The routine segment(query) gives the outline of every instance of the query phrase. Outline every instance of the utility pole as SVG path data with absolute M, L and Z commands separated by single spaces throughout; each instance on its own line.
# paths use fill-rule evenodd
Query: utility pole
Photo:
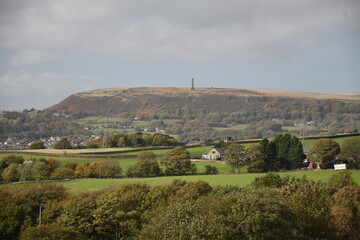
M 301 119 L 300 128 L 300 140 L 303 146 L 304 148 L 305 146 L 305 126 L 306 124 L 305 109 L 303 104 L 302 107 Z
M 40 203 L 39 206 L 39 225 L 43 224 L 42 223 L 42 205 L 44 204 Z

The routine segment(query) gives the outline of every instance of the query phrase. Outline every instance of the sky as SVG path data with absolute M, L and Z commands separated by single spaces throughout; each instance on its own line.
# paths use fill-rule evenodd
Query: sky
M 72 94 L 93 89 L 139 87 L 191 87 L 191 79 L 195 78 L 195 87 L 206 87 L 302 91 L 324 93 L 360 93 L 360 0 L 354 0 L 211 0 L 72 0 L 0 0 L 0 110 L 44 109 L 57 103 Z

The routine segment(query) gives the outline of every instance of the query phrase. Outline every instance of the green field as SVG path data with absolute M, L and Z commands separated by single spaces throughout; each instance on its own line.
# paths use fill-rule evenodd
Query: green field
M 337 138 L 333 138 L 331 139 L 339 143 L 341 147 L 341 145 L 345 140 L 350 139 L 360 139 L 360 136 L 352 136 L 348 137 L 343 137 Z M 306 147 L 310 147 L 319 139 L 306 139 L 305 141 L 305 145 Z M 323 137 L 326 138 L 326 136 Z
M 264 175 L 264 174 L 222 174 L 218 175 L 202 175 L 180 176 L 167 177 L 145 178 L 133 178 L 111 179 L 88 179 L 76 180 L 69 182 L 64 183 L 65 186 L 72 189 L 73 191 L 87 189 L 100 189 L 105 187 L 123 184 L 128 183 L 143 182 L 151 185 L 155 185 L 168 184 L 177 179 L 183 180 L 190 181 L 202 180 L 208 182 L 211 186 L 215 186 L 219 185 L 222 186 L 231 185 L 244 186 L 250 184 L 257 177 Z M 307 179 L 319 181 L 327 181 L 331 175 L 336 172 L 333 170 L 324 170 L 320 171 L 302 171 L 292 172 L 278 173 L 282 176 L 287 176 L 285 175 L 294 176 L 301 179 L 305 175 Z M 360 184 L 360 170 L 352 170 L 352 176 L 357 183 Z
M 71 193 L 76 193 L 91 190 L 96 190 L 108 187 L 116 186 L 129 183 L 146 183 L 150 185 L 157 185 L 168 184 L 176 179 L 190 181 L 202 180 L 207 182 L 212 186 L 224 186 L 228 185 L 245 186 L 253 182 L 256 177 L 262 176 L 266 173 L 256 173 L 252 174 L 246 173 L 241 174 L 230 174 L 208 175 L 199 175 L 177 176 L 171 176 L 148 178 L 130 178 L 108 179 L 78 179 L 70 181 L 45 181 L 39 184 L 54 183 L 62 183 L 65 187 L 69 188 Z M 305 176 L 307 179 L 326 182 L 335 171 L 333 170 L 321 170 L 319 171 L 300 171 L 279 173 L 281 177 L 288 176 L 293 176 L 297 178 L 301 178 Z M 19 182 L 0 186 L 3 188 L 12 188 L 21 187 L 25 185 L 37 185 L 37 182 Z M 360 170 L 351 170 L 353 179 L 360 185 Z

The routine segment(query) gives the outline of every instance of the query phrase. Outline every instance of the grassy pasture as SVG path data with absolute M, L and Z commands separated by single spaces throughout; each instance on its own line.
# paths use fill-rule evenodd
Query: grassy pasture
M 346 137 L 332 138 L 330 138 L 340 144 L 340 146 L 342 145 L 345 140 L 350 139 L 359 139 L 360 137 L 360 136 L 349 136 L 351 137 Z M 306 147 L 310 147 L 314 145 L 313 144 L 319 139 L 306 139 L 305 141 L 305 145 Z M 326 138 L 326 136 L 323 137 Z
M 146 183 L 153 186 L 155 185 L 168 184 L 177 179 L 189 181 L 193 181 L 202 180 L 207 182 L 212 186 L 219 186 L 234 185 L 242 187 L 247 185 L 254 181 L 255 178 L 265 175 L 262 173 L 252 173 L 254 174 L 245 173 L 243 174 L 230 174 L 208 175 L 171 176 L 148 178 L 130 178 L 108 179 L 78 179 L 70 181 L 44 181 L 39 184 L 54 183 L 62 183 L 66 187 L 70 189 L 70 192 L 74 194 L 90 190 L 96 190 L 108 187 L 116 186 L 129 183 Z M 281 177 L 288 176 L 293 176 L 297 178 L 301 178 L 305 176 L 308 179 L 316 181 L 327 181 L 335 171 L 333 170 L 322 170 L 318 171 L 300 171 L 279 173 Z M 20 182 L 18 183 L 7 184 L 0 186 L 3 188 L 10 188 L 21 187 L 25 185 L 37 185 L 37 182 Z M 360 170 L 352 170 L 352 178 L 360 185 Z
M 232 174 L 210 175 L 202 175 L 180 176 L 165 177 L 147 178 L 133 178 L 111 179 L 88 179 L 76 180 L 69 182 L 65 182 L 64 185 L 72 190 L 73 192 L 80 191 L 87 189 L 100 189 L 106 187 L 128 183 L 132 183 L 141 182 L 153 185 L 170 184 L 173 180 L 177 179 L 189 181 L 193 181 L 202 180 L 208 182 L 211 186 L 215 186 L 219 185 L 222 186 L 231 185 L 244 186 L 250 184 L 257 177 L 264 175 L 265 174 L 260 174 Z M 308 179 L 318 181 L 327 181 L 331 175 L 336 172 L 333 170 L 323 170 L 321 171 L 306 171 L 288 172 L 280 173 L 281 176 L 287 176 L 285 175 L 293 176 L 301 179 L 304 175 Z M 360 170 L 352 170 L 352 176 L 357 183 L 360 184 Z

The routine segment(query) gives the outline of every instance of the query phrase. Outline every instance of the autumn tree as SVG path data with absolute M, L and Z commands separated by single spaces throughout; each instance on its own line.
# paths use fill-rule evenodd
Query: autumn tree
M 333 163 L 334 162 L 336 157 L 340 152 L 340 147 L 338 143 L 331 139 L 326 138 L 322 138 L 322 139 L 317 140 L 312 147 L 309 154 L 308 159 L 312 162 L 317 162 L 320 164 L 320 168 L 324 169 L 328 167 L 329 163 Z
M 348 240 L 357 239 L 360 235 L 360 187 L 356 186 L 347 186 L 337 191 L 334 195 L 335 202 L 331 209 L 331 220 L 337 230 L 336 235 L 341 239 Z
M 190 152 L 186 149 L 182 147 L 175 147 L 175 148 L 169 151 L 167 151 L 161 160 L 161 165 L 165 167 L 165 174 L 168 175 L 182 175 L 190 173 L 196 173 L 196 169 L 195 165 L 191 163 L 190 158 Z
M 75 172 L 77 165 L 78 167 L 78 163 L 74 162 L 67 162 L 64 166 L 68 168 L 73 169 Z
M 122 169 L 118 163 L 109 163 L 103 160 L 98 161 L 94 162 L 90 165 L 91 176 L 93 177 L 104 178 L 112 178 L 122 173 Z
M 76 177 L 81 178 L 87 178 L 91 176 L 92 172 L 90 166 L 90 164 L 88 163 L 84 163 L 79 165 L 76 167 L 75 173 Z
M 53 173 L 52 173 L 50 178 L 53 179 L 63 179 L 61 180 L 68 179 L 73 179 L 75 177 L 75 173 L 73 169 L 65 167 L 59 167 L 55 169 Z
M 234 169 L 236 173 L 239 173 L 241 167 L 245 166 L 248 162 L 248 157 L 246 154 L 246 148 L 243 146 L 239 144 L 231 144 L 225 152 L 224 157 L 226 163 Z

